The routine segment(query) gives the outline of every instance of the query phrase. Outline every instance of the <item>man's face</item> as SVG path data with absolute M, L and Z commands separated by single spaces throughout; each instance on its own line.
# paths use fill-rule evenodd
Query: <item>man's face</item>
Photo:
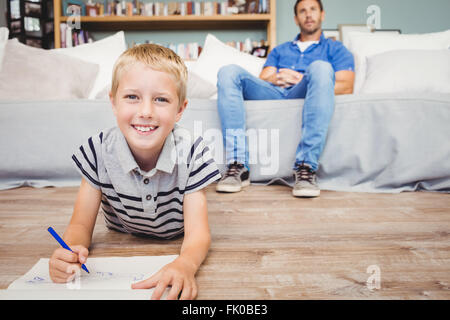
M 301 32 L 305 34 L 313 34 L 321 29 L 322 22 L 324 21 L 325 15 L 324 11 L 321 12 L 319 2 L 315 0 L 304 0 L 299 2 L 296 9 L 296 15 L 294 18 L 296 23 L 300 28 Z

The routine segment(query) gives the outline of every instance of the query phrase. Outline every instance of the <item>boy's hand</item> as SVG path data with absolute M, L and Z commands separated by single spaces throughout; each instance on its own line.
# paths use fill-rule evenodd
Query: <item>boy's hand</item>
M 75 275 L 75 270 L 81 268 L 81 264 L 85 263 L 89 254 L 88 249 L 83 246 L 79 245 L 75 245 L 70 247 L 74 252 L 68 250 L 63 248 L 59 248 L 55 250 L 52 256 L 49 261 L 49 270 L 50 276 L 53 282 L 58 283 L 63 283 L 72 281 L 72 280 Z
M 193 264 L 179 257 L 177 259 L 163 267 L 163 268 L 149 278 L 138 283 L 132 284 L 132 289 L 148 289 L 156 286 L 151 298 L 153 300 L 161 298 L 166 288 L 171 284 L 171 288 L 166 298 L 168 300 L 176 300 L 178 297 L 181 290 L 180 300 L 193 300 L 197 295 L 197 287 L 195 277 L 196 269 Z

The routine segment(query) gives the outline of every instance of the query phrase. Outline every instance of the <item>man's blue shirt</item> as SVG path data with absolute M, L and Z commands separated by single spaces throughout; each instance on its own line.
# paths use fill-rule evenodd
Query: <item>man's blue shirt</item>
M 296 42 L 301 38 L 299 33 L 294 40 L 295 41 L 286 42 L 275 47 L 269 54 L 264 67 L 276 67 L 277 69 L 284 68 L 291 69 L 304 74 L 308 66 L 313 62 L 317 60 L 321 60 L 329 62 L 332 66 L 335 72 L 345 70 L 354 71 L 354 59 L 352 53 L 339 41 L 325 38 L 322 32 L 319 43 L 310 45 L 304 52 L 301 52 Z

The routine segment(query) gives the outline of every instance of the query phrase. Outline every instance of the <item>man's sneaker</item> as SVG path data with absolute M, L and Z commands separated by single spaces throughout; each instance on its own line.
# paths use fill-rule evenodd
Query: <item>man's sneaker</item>
M 305 163 L 296 165 L 294 170 L 295 182 L 292 193 L 296 197 L 318 197 L 320 194 L 320 190 L 317 184 L 316 179 L 316 173 L 312 170 L 311 166 Z
M 249 171 L 243 164 L 236 162 L 229 164 L 227 170 L 219 182 L 216 187 L 216 191 L 221 192 L 226 192 L 230 193 L 242 191 L 242 188 L 250 185 Z

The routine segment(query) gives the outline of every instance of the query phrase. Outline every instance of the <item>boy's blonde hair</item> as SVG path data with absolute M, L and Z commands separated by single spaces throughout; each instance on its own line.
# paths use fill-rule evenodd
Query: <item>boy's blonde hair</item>
M 181 58 L 171 50 L 165 47 L 155 44 L 142 44 L 133 47 L 127 50 L 119 57 L 114 66 L 113 73 L 111 91 L 113 97 L 115 97 L 118 87 L 120 79 L 124 71 L 125 71 L 134 64 L 139 62 L 155 70 L 167 73 L 172 77 L 175 82 L 179 99 L 179 106 L 183 103 L 186 98 L 186 85 L 188 76 L 186 67 Z

